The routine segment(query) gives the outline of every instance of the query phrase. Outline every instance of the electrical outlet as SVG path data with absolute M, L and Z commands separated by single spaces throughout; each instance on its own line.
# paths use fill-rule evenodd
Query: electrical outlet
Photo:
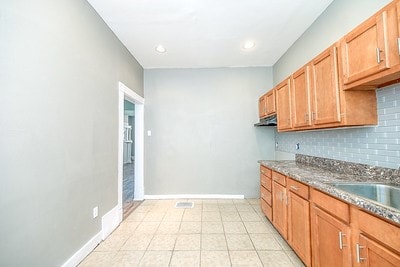
M 97 206 L 93 208 L 93 218 L 96 218 L 98 215 L 98 206 Z
M 297 151 L 298 150 L 300 149 L 300 144 L 298 142 L 295 147 Z
M 147 133 L 148 136 L 151 136 L 152 134 L 151 130 L 148 130 Z

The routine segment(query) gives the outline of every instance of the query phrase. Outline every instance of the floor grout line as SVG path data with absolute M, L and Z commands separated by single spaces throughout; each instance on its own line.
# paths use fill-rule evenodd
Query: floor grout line
M 291 250 L 286 250 L 286 246 L 279 242 L 277 232 L 270 229 L 272 223 L 263 219 L 257 208 L 256 201 L 252 200 L 226 202 L 202 201 L 200 203 L 195 201 L 195 207 L 200 214 L 200 221 L 197 221 L 196 215 L 191 215 L 195 221 L 190 221 L 190 216 L 188 221 L 184 221 L 185 214 L 189 214 L 189 210 L 195 210 L 186 208 L 180 215 L 171 215 L 175 209 L 170 207 L 174 202 L 161 200 L 149 203 L 145 202 L 137 208 L 142 207 L 136 214 L 141 214 L 137 217 L 132 217 L 135 227 L 134 229 L 130 229 L 126 232 L 128 236 L 116 250 L 111 259 L 116 260 L 121 257 L 124 257 L 124 253 L 129 253 L 129 251 L 140 251 L 138 250 L 121 250 L 130 239 L 136 234 L 150 234 L 151 238 L 141 256 L 136 259 L 140 265 L 148 252 L 154 250 L 149 250 L 152 243 L 157 236 L 166 235 L 171 235 L 171 238 L 175 238 L 173 242 L 173 246 L 167 246 L 172 250 L 164 250 L 170 253 L 168 260 L 168 266 L 173 265 L 174 254 L 178 252 L 178 259 L 187 255 L 192 255 L 188 252 L 194 251 L 198 258 L 198 264 L 201 265 L 205 255 L 218 255 L 220 254 L 207 254 L 212 251 L 216 252 L 218 251 L 226 253 L 221 255 L 227 255 L 229 262 L 232 267 L 233 261 L 232 256 L 236 258 L 238 254 L 229 248 L 227 235 L 242 235 L 248 238 L 253 249 L 239 249 L 238 252 L 242 252 L 246 251 L 251 252 L 248 256 L 255 260 L 257 259 L 263 264 L 260 252 L 265 251 L 270 251 L 273 253 L 279 251 L 283 252 L 288 261 L 294 266 L 299 266 Z M 280 250 L 257 250 L 251 234 L 257 235 L 257 232 L 265 230 L 262 229 L 258 230 L 258 223 L 260 226 L 264 225 L 269 229 L 265 231 L 274 241 L 278 243 Z M 198 250 L 183 250 L 180 254 L 180 250 L 176 250 L 179 236 L 186 235 L 198 235 L 200 237 Z M 207 235 L 220 235 L 221 233 L 225 239 L 219 237 L 215 240 L 224 240 L 227 249 L 222 249 L 219 245 L 215 246 L 217 243 L 213 246 L 219 249 L 202 249 L 205 243 L 203 238 Z M 155 230 L 150 233 L 138 233 L 137 230 L 142 226 L 150 222 L 157 223 Z M 170 223 L 174 224 L 176 222 L 178 226 L 176 233 L 168 233 L 168 227 L 166 232 L 159 233 L 163 223 Z M 235 228 L 235 223 L 239 223 L 245 228 L 243 233 L 236 233 L 234 228 L 232 233 L 226 233 L 228 223 L 232 223 Z M 196 224 L 200 224 L 198 230 L 188 228 L 187 233 L 180 233 L 183 222 Z M 232 217 L 225 221 L 221 215 L 225 212 L 237 213 L 238 218 Z M 161 254 L 165 261 L 167 260 L 166 254 Z M 256 214 L 258 218 L 252 216 L 251 212 Z M 104 253 L 110 253 L 113 251 L 100 251 Z M 124 222 L 129 222 L 129 216 Z M 131 215 L 135 215 L 136 209 Z M 157 213 L 163 213 L 161 217 Z M 223 209 L 224 205 L 228 210 Z M 152 212 L 151 217 L 147 217 Z M 219 214 L 219 217 L 213 217 Z M 242 246 L 233 246 L 239 248 Z M 167 218 L 167 222 L 163 220 Z M 257 253 L 254 256 L 253 252 Z M 148 260 L 146 256 L 146 263 Z M 222 233 L 220 232 L 222 227 Z M 207 229 L 207 232 L 203 232 Z

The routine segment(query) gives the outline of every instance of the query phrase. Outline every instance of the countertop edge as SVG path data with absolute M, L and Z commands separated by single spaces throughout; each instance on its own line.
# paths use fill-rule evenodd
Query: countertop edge
M 259 160 L 258 163 L 266 167 L 283 174 L 297 181 L 301 182 L 350 204 L 365 211 L 387 220 L 400 226 L 400 211 L 380 204 L 373 201 L 338 189 L 328 184 L 337 181 L 338 174 L 329 171 L 319 170 L 317 168 L 301 165 L 292 160 L 277 161 L 263 160 Z M 351 179 L 352 175 L 348 175 L 349 179 L 346 181 L 355 181 Z M 327 176 L 331 175 L 331 177 Z

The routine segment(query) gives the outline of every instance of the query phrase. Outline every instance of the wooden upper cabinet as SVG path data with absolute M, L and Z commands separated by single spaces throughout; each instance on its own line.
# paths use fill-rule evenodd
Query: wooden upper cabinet
M 348 126 L 376 124 L 377 120 L 376 101 L 376 95 L 374 91 L 347 91 L 341 90 L 339 75 L 337 45 L 335 44 L 324 51 L 305 66 L 301 68 L 291 76 L 290 85 L 286 87 L 282 86 L 277 88 L 278 108 L 278 130 L 282 131 L 295 130 L 300 130 L 324 128 Z M 291 98 L 291 111 L 285 107 L 281 107 L 279 103 L 288 103 L 283 100 L 287 92 Z M 288 117 L 288 113 L 292 114 L 292 120 L 293 128 L 290 128 Z M 279 113 L 286 114 L 285 119 L 279 118 Z
M 285 80 L 275 87 L 276 94 L 277 114 L 277 125 L 278 131 L 290 130 L 292 128 L 291 107 L 291 96 L 290 79 Z
M 364 22 L 348 34 L 343 37 L 340 42 L 342 74 L 344 89 L 374 89 L 381 84 L 399 77 L 400 63 L 398 39 L 399 35 L 398 26 L 399 22 L 398 11 L 395 10 L 399 8 L 399 1 L 394 1 L 376 14 Z M 396 65 L 396 69 L 388 70 Z
M 271 115 L 276 113 L 276 102 L 275 91 L 276 90 L 272 89 L 265 95 L 266 107 L 266 112 L 267 116 Z
M 292 80 L 291 88 L 293 119 L 293 127 L 298 128 L 312 125 L 311 124 L 310 99 L 310 94 L 309 71 L 309 67 L 305 66 L 296 72 L 291 76 L 291 82 Z
M 276 107 L 275 94 L 275 90 L 273 89 L 271 90 L 259 98 L 259 118 L 261 118 L 261 119 L 274 114 L 276 113 Z
M 291 91 L 292 99 L 293 129 L 305 129 L 325 127 L 327 125 L 338 126 L 341 120 L 340 111 L 340 89 L 338 75 L 337 49 L 335 45 L 329 48 L 316 57 L 308 64 L 300 69 L 291 76 Z
M 337 49 L 335 45 L 329 48 L 312 60 L 310 64 L 311 88 L 311 98 L 312 112 L 311 117 L 313 124 L 318 125 L 340 122 L 340 101 L 339 96 L 340 90 L 339 85 L 338 74 Z
M 387 51 L 388 51 L 387 20 L 387 12 L 385 11 L 380 14 L 369 19 L 362 24 L 342 39 L 343 74 L 343 83 L 348 84 L 386 69 L 390 67 L 390 64 Z
M 259 105 L 258 103 L 259 111 L 259 118 L 261 119 L 266 117 L 267 116 L 266 101 L 266 95 L 264 95 L 259 98 Z
M 400 81 L 400 0 L 394 0 L 308 63 L 261 98 L 259 107 L 260 111 L 260 119 L 274 113 L 274 97 L 276 101 L 277 127 L 279 132 L 301 130 L 354 126 L 377 125 L 376 92 L 371 90 Z

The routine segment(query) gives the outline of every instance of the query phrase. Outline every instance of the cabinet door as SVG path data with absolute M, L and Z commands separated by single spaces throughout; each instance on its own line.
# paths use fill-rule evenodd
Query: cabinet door
M 292 101 L 293 119 L 293 128 L 303 127 L 311 125 L 310 106 L 309 73 L 309 67 L 305 66 L 293 74 L 291 81 L 292 81 L 291 88 Z
M 266 115 L 271 115 L 276 113 L 276 105 L 275 94 L 275 90 L 272 89 L 267 93 L 265 97 L 266 99 Z
M 259 98 L 259 118 L 262 118 L 266 117 L 266 111 L 267 113 L 266 106 L 266 99 L 265 95 L 264 95 Z
M 359 235 L 359 241 L 356 245 L 356 258 L 358 266 L 373 267 L 396 267 L 400 266 L 400 255 L 394 253 L 390 251 L 386 248 L 380 244 L 372 240 L 361 234 Z
M 333 46 L 321 53 L 321 54 L 311 61 L 310 65 L 311 71 L 311 95 L 312 113 L 311 115 L 313 124 L 317 125 L 340 122 L 340 107 L 339 92 L 338 69 L 336 46 Z
M 343 82 L 345 85 L 356 81 L 377 73 L 389 68 L 390 64 L 389 59 L 387 28 L 387 11 L 383 11 L 383 12 L 369 19 L 343 38 L 341 46 L 343 77 Z
M 282 130 L 288 130 L 292 128 L 291 109 L 291 102 L 290 79 L 287 79 L 276 87 L 276 91 L 277 111 L 277 127 L 279 131 Z
M 310 221 L 309 202 L 306 200 L 289 191 L 288 216 L 288 239 L 289 243 L 301 259 L 307 266 L 311 266 L 311 261 L 310 228 Z
M 351 266 L 350 236 L 350 229 L 347 225 L 315 206 L 312 206 L 311 212 L 312 246 L 312 256 L 313 266 L 317 267 L 319 266 L 323 267 L 330 266 L 340 267 L 341 266 Z
M 273 194 L 273 198 L 272 202 L 273 206 L 273 223 L 277 230 L 280 232 L 284 239 L 287 239 L 287 207 L 286 188 L 283 186 L 275 182 L 273 182 L 272 189 Z

